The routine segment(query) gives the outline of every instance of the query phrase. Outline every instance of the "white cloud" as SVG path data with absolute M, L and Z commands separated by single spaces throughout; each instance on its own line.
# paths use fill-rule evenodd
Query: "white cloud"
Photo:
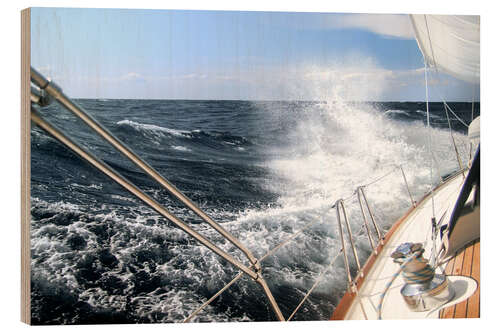
M 348 61 L 341 61 L 325 66 L 307 65 L 295 66 L 286 70 L 279 68 L 262 68 L 252 71 L 239 73 L 238 77 L 234 79 L 234 84 L 239 87 L 242 94 L 241 98 L 248 99 L 279 99 L 302 100 L 341 100 L 372 101 L 386 98 L 399 99 L 400 90 L 410 85 L 423 87 L 424 81 L 422 69 L 392 70 L 380 67 L 372 58 L 353 55 Z M 214 86 L 220 86 L 217 82 Z
M 207 77 L 207 75 L 202 73 L 190 73 L 188 74 L 175 76 L 171 76 L 170 78 L 177 79 L 185 79 L 189 80 L 196 79 L 206 79 Z
M 143 79 L 143 76 L 141 74 L 134 72 L 130 72 L 120 77 L 121 80 L 130 80 Z
M 149 98 L 228 99 L 271 100 L 354 100 L 359 101 L 388 100 L 399 100 L 411 91 L 411 96 L 419 95 L 424 92 L 424 81 L 423 68 L 404 70 L 393 70 L 380 67 L 373 58 L 352 54 L 349 58 L 330 63 L 327 67 L 307 64 L 284 67 L 263 66 L 250 70 L 242 70 L 235 72 L 228 70 L 179 73 L 172 75 L 148 75 L 132 71 L 109 77 L 98 76 L 73 78 L 70 82 L 60 81 L 61 86 L 70 88 L 77 84 L 79 90 L 85 91 L 84 96 Z M 438 82 L 430 75 L 428 84 L 444 86 L 448 82 Z
M 350 28 L 363 29 L 378 34 L 389 37 L 393 37 L 405 39 L 414 39 L 414 33 L 408 15 L 382 14 L 347 14 L 333 17 L 326 23 L 327 27 L 340 29 L 341 28 L 349 29 Z

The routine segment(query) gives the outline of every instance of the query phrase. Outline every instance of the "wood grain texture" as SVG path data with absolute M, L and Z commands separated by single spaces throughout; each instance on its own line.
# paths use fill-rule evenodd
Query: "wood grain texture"
M 350 308 L 356 298 L 357 294 L 348 290 L 347 290 L 336 307 L 330 319 L 331 320 L 344 320 L 344 319 Z M 380 254 L 384 246 L 387 242 L 401 225 L 410 215 L 420 205 L 429 197 L 431 192 L 429 192 L 421 198 L 414 208 L 413 206 L 398 220 L 394 224 L 384 236 L 384 243 L 377 246 L 377 253 Z M 368 273 L 375 262 L 377 256 L 373 252 L 362 267 L 363 277 L 359 276 L 355 281 L 356 287 L 360 289 Z M 439 184 L 434 190 L 435 191 L 442 187 L 446 182 Z M 448 179 L 449 180 L 462 174 L 458 174 L 458 173 Z
M 450 306 L 445 308 L 440 311 L 440 318 L 446 319 L 453 318 L 455 313 L 455 306 Z M 453 274 L 453 273 L 457 259 L 456 255 L 447 265 L 445 269 L 445 271 L 447 275 Z
M 454 307 L 448 307 L 441 310 L 440 311 L 440 318 L 452 318 L 454 314 Z M 455 257 L 453 257 L 448 263 L 446 267 L 445 268 L 445 273 L 446 275 L 450 275 L 452 273 L 455 261 Z
M 473 260 L 471 270 L 471 277 L 475 279 L 478 284 L 478 287 L 474 294 L 470 297 L 468 301 L 467 314 L 467 318 L 480 318 L 480 243 L 479 241 L 474 244 L 473 251 Z
M 461 275 L 466 276 L 470 276 L 472 262 L 473 246 L 468 246 L 463 253 L 464 253 L 462 266 Z M 468 302 L 462 302 L 458 304 L 457 303 L 455 310 L 455 318 L 466 318 L 467 310 L 467 306 Z
M 455 318 L 480 318 L 480 278 L 479 274 L 480 264 L 480 240 L 477 240 L 467 245 L 456 254 L 455 258 L 450 261 L 445 268 L 445 272 L 449 274 L 465 276 L 474 278 L 478 282 L 478 287 L 472 296 L 462 302 L 444 309 L 440 311 L 440 318 L 446 319 Z
M 30 264 L 31 260 L 30 251 L 30 222 L 31 218 L 30 209 L 30 167 L 31 163 L 30 144 L 30 131 L 31 127 L 30 114 L 30 68 L 31 60 L 30 56 L 31 50 L 31 40 L 30 36 L 31 30 L 31 21 L 30 8 L 21 11 L 21 321 L 28 324 L 31 324 L 31 306 L 30 297 L 31 293 L 30 286 Z

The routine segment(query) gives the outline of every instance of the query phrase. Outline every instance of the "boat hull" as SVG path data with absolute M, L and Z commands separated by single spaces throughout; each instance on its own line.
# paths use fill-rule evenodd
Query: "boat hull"
M 432 202 L 430 192 L 396 222 L 386 234 L 384 240 L 370 256 L 362 268 L 362 274 L 358 274 L 359 278 L 355 282 L 357 291 L 348 290 L 342 298 L 332 315 L 331 320 L 349 320 L 378 319 L 377 309 L 380 303 L 381 295 L 390 281 L 398 271 L 399 265 L 394 262 L 390 255 L 399 244 L 407 242 L 424 242 L 425 253 L 429 255 L 432 250 L 433 242 L 431 241 L 432 227 L 430 216 L 432 216 Z M 439 318 L 439 312 L 434 310 L 417 312 L 411 310 L 406 304 L 399 290 L 405 285 L 402 276 L 398 276 L 387 291 L 382 303 L 381 319 L 406 319 Z M 434 203 L 437 220 L 445 220 L 450 215 L 461 189 L 465 177 L 460 173 L 449 178 L 434 189 Z M 438 267 L 437 273 L 443 272 L 445 267 Z

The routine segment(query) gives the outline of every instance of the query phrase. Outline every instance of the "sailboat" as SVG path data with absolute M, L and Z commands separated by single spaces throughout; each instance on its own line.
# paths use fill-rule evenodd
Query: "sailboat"
M 406 319 L 479 317 L 480 187 L 479 116 L 469 125 L 469 143 L 477 149 L 467 168 L 450 177 L 428 193 L 388 231 L 364 266 L 360 268 L 354 281 L 350 281 L 348 290 L 333 315 L 331 319 Z M 416 38 L 426 64 L 426 89 L 428 89 L 427 78 L 427 67 L 436 72 L 446 73 L 471 83 L 479 83 L 479 18 L 464 16 L 410 15 Z M 427 260 L 423 253 L 430 254 Z
M 363 185 L 354 190 L 363 216 L 365 230 L 373 252 L 362 266 L 359 259 L 344 200 L 339 198 L 332 207 L 336 212 L 341 249 L 338 255 L 343 257 L 347 289 L 331 318 L 336 320 L 357 319 L 404 319 L 448 317 L 451 309 L 458 318 L 465 303 L 466 316 L 479 317 L 479 209 L 480 205 L 479 150 L 479 117 L 469 127 L 470 147 L 470 162 L 462 166 L 457 152 L 459 171 L 451 175 L 419 200 L 415 200 L 406 184 L 413 207 L 386 232 L 379 227 Z M 30 113 L 31 121 L 90 164 L 225 261 L 241 272 L 184 320 L 189 321 L 208 306 L 237 281 L 246 275 L 260 286 L 277 320 L 290 320 L 314 289 L 314 285 L 290 315 L 285 317 L 262 273 L 261 261 L 278 249 L 284 242 L 259 258 L 234 236 L 131 149 L 64 93 L 62 88 L 42 75 L 35 67 L 29 70 L 32 85 L 29 93 L 32 105 Z M 151 196 L 122 175 L 117 170 L 71 139 L 69 135 L 41 116 L 36 108 L 48 106 L 54 99 L 87 125 L 204 222 L 243 253 L 246 261 L 233 256 L 179 218 Z M 442 72 L 473 83 L 479 82 L 479 19 L 467 17 L 426 15 L 410 15 L 417 41 L 426 63 L 426 72 L 433 71 L 437 76 Z M 448 104 L 443 100 L 446 113 L 455 114 Z M 400 166 L 403 178 L 406 183 L 405 170 Z M 427 103 L 427 117 L 429 126 L 429 111 Z M 431 160 L 430 179 L 433 169 Z M 286 240 L 291 242 L 295 236 Z M 456 276 L 460 273 L 467 276 Z

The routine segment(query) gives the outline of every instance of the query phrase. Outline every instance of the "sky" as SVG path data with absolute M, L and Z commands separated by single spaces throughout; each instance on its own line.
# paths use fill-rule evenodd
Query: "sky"
M 68 96 L 78 98 L 205 99 L 275 100 L 421 101 L 425 99 L 424 64 L 407 15 L 274 12 L 145 10 L 48 8 L 33 8 L 31 18 L 31 62 L 34 67 L 60 85 Z M 430 100 L 467 101 L 479 100 L 479 87 L 442 74 L 437 76 L 431 72 L 429 77 Z

